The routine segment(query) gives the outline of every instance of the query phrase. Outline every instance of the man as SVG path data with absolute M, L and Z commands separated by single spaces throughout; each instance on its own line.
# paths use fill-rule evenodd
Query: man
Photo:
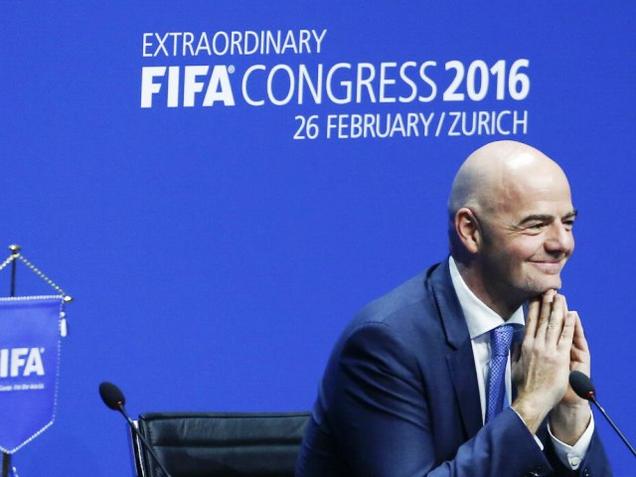
M 569 310 L 565 298 L 556 292 L 561 286 L 560 272 L 575 247 L 572 229 L 576 214 L 572 204 L 567 178 L 558 165 L 538 150 L 516 141 L 501 141 L 488 144 L 470 155 L 456 175 L 449 198 L 449 232 L 451 255 L 448 260 L 433 267 L 367 306 L 345 330 L 330 357 L 297 464 L 297 477 L 357 476 L 361 477 L 454 476 L 458 477 L 548 475 L 609 476 L 611 471 L 594 426 L 589 404 L 575 395 L 568 384 L 569 371 L 576 369 L 590 374 L 590 355 L 578 313 Z M 521 346 L 513 347 L 513 337 L 518 335 Z

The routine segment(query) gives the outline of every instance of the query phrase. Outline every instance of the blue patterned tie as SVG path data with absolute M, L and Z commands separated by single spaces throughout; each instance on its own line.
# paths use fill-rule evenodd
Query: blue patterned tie
M 514 331 L 513 325 L 502 325 L 490 331 L 491 349 L 491 354 L 487 394 L 487 405 L 485 422 L 487 423 L 503 410 L 505 394 L 505 373 Z

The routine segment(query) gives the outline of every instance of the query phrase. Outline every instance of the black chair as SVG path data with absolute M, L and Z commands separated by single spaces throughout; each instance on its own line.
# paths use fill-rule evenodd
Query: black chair
M 293 477 L 295 463 L 309 413 L 148 413 L 140 415 L 136 425 L 140 432 L 149 443 L 164 465 L 173 477 Z M 139 441 L 133 435 L 132 440 L 135 469 L 138 477 L 165 477 L 148 452 L 144 450 Z

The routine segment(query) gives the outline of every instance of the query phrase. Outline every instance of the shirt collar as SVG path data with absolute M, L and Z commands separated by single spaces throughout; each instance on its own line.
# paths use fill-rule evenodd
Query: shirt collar
M 503 324 L 515 324 L 523 326 L 525 325 L 523 306 L 520 306 L 511 316 L 506 322 L 498 314 L 479 299 L 470 289 L 466 284 L 461 276 L 452 255 L 449 258 L 449 265 L 451 280 L 466 321 L 471 340 Z

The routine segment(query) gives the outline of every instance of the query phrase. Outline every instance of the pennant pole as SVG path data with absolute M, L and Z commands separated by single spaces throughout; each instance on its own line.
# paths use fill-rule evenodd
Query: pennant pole
M 13 258 L 11 266 L 10 294 L 11 297 L 14 297 L 16 293 L 16 282 L 17 260 L 21 248 L 18 244 L 13 244 L 8 247 Z M 4 452 L 2 454 L 2 477 L 9 477 L 9 473 L 11 468 L 11 454 Z
M 17 256 L 21 250 L 21 245 L 13 244 L 8 247 L 13 257 L 11 272 L 10 291 L 10 295 L 8 296 L 14 297 L 16 293 L 16 280 L 17 260 Z

